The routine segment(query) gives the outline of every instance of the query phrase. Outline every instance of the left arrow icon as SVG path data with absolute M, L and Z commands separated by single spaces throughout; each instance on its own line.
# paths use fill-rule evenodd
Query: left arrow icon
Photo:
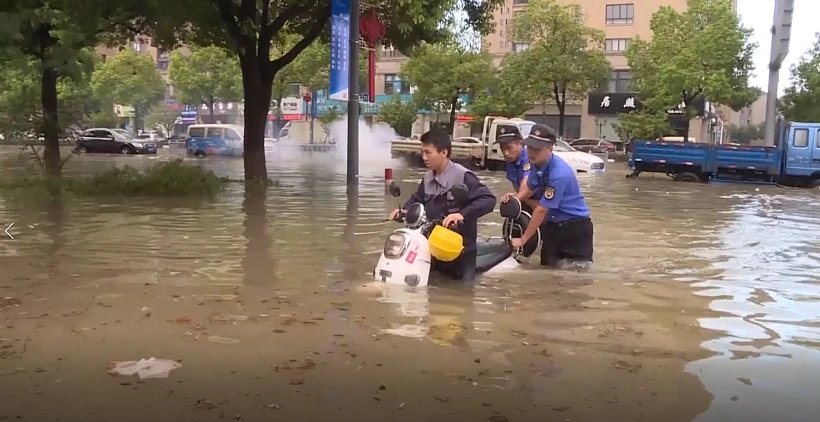
M 13 241 L 14 237 L 9 233 L 9 231 L 14 225 L 14 223 L 11 223 L 4 231 L 6 235 L 10 237 Z

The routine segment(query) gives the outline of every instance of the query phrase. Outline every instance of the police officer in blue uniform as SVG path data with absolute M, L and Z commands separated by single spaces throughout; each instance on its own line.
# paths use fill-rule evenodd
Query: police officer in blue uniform
M 527 189 L 527 182 L 531 169 L 531 165 L 528 158 L 527 151 L 523 143 L 523 139 L 519 131 L 515 130 L 513 132 L 505 133 L 497 137 L 497 141 L 500 145 L 506 161 L 506 177 L 512 184 L 513 188 L 516 193 L 511 193 L 505 194 L 502 198 L 502 202 L 505 203 L 519 192 Z M 527 197 L 521 200 L 522 208 L 530 213 L 536 208 L 541 194 L 540 190 L 535 190 Z
M 433 258 L 431 269 L 456 280 L 467 281 L 474 280 L 476 273 L 477 245 L 477 219 L 492 212 L 496 203 L 496 198 L 488 188 L 480 182 L 476 175 L 466 168 L 450 160 L 452 145 L 449 135 L 441 131 L 433 130 L 422 135 L 420 140 L 422 157 L 428 170 L 425 174 L 417 190 L 401 208 L 405 210 L 414 203 L 423 203 L 427 217 L 434 219 L 443 218 L 443 225 L 457 231 L 462 235 L 464 249 L 460 257 L 451 262 L 441 262 Z M 448 207 L 449 192 L 453 187 L 463 183 L 469 189 L 469 196 L 466 202 L 458 212 L 452 212 Z M 390 214 L 391 221 L 401 212 L 397 209 Z
M 593 254 L 593 225 L 590 217 L 590 213 L 576 177 L 576 171 L 561 158 L 553 154 L 553 149 L 557 136 L 554 130 L 544 125 L 535 125 L 530 134 L 524 141 L 532 167 L 528 178 L 527 189 L 517 195 L 520 198 L 539 188 L 543 193 L 530 222 L 521 238 L 512 239 L 512 246 L 516 248 L 523 246 L 543 223 L 542 234 L 541 265 L 556 266 L 561 259 L 573 262 L 591 262 Z

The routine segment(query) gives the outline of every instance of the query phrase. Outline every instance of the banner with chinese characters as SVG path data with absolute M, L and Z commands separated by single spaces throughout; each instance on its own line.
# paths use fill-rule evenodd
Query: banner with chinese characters
M 349 31 L 350 25 L 350 0 L 332 0 L 331 11 L 331 27 L 330 50 L 331 58 L 329 78 L 329 98 L 333 100 L 347 101 L 349 94 L 349 57 L 350 53 L 349 49 L 350 41 Z
M 642 105 L 638 94 L 634 93 L 590 93 L 588 100 L 588 114 L 593 115 L 613 115 L 630 113 L 636 110 L 641 109 Z M 704 116 L 705 108 L 705 100 L 703 96 L 699 95 L 692 101 L 690 105 L 697 116 Z M 684 114 L 685 104 L 682 103 L 676 107 L 666 111 L 671 116 Z

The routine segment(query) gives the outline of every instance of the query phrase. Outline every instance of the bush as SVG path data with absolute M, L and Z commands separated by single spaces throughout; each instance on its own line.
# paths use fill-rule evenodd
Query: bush
M 213 195 L 221 191 L 224 182 L 211 171 L 198 166 L 184 165 L 181 159 L 153 165 L 143 170 L 139 170 L 130 166 L 114 168 L 89 176 L 73 179 L 48 180 L 41 178 L 33 177 L 3 181 L 0 186 L 6 190 L 29 189 L 44 189 L 51 193 L 58 191 L 67 191 L 78 195 L 99 196 L 180 196 Z

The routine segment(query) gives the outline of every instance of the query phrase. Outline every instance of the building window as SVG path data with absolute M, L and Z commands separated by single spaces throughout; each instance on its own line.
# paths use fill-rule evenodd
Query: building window
M 513 43 L 512 46 L 512 50 L 517 53 L 519 53 L 525 51 L 529 49 L 529 44 L 527 43 Z
M 605 44 L 605 51 L 611 53 L 624 52 L 628 49 L 629 39 L 625 38 L 612 38 L 610 39 L 606 39 Z
M 133 50 L 139 53 L 140 52 L 142 52 L 142 43 L 139 41 L 134 41 L 136 42 L 132 42 L 131 46 Z
M 528 4 L 529 2 L 529 0 L 513 0 L 513 4 L 515 5 L 519 5 Z
M 606 25 L 618 25 L 633 24 L 634 20 L 634 4 L 613 4 L 609 5 L 606 5 Z
M 157 67 L 160 71 L 164 71 L 168 70 L 170 59 L 170 57 L 169 53 L 165 52 L 160 52 L 158 49 L 157 54 Z
M 380 58 L 399 58 L 404 57 L 404 55 L 393 47 L 391 46 L 383 46 L 381 49 L 379 54 Z
M 610 77 L 609 82 L 608 92 L 617 93 L 626 93 L 631 92 L 631 87 L 629 86 L 631 82 L 631 72 L 627 70 L 617 70 L 612 72 Z
M 386 74 L 385 77 L 384 93 L 388 95 L 397 94 L 410 94 L 410 84 L 406 81 L 402 80 L 400 76 L 395 74 Z

